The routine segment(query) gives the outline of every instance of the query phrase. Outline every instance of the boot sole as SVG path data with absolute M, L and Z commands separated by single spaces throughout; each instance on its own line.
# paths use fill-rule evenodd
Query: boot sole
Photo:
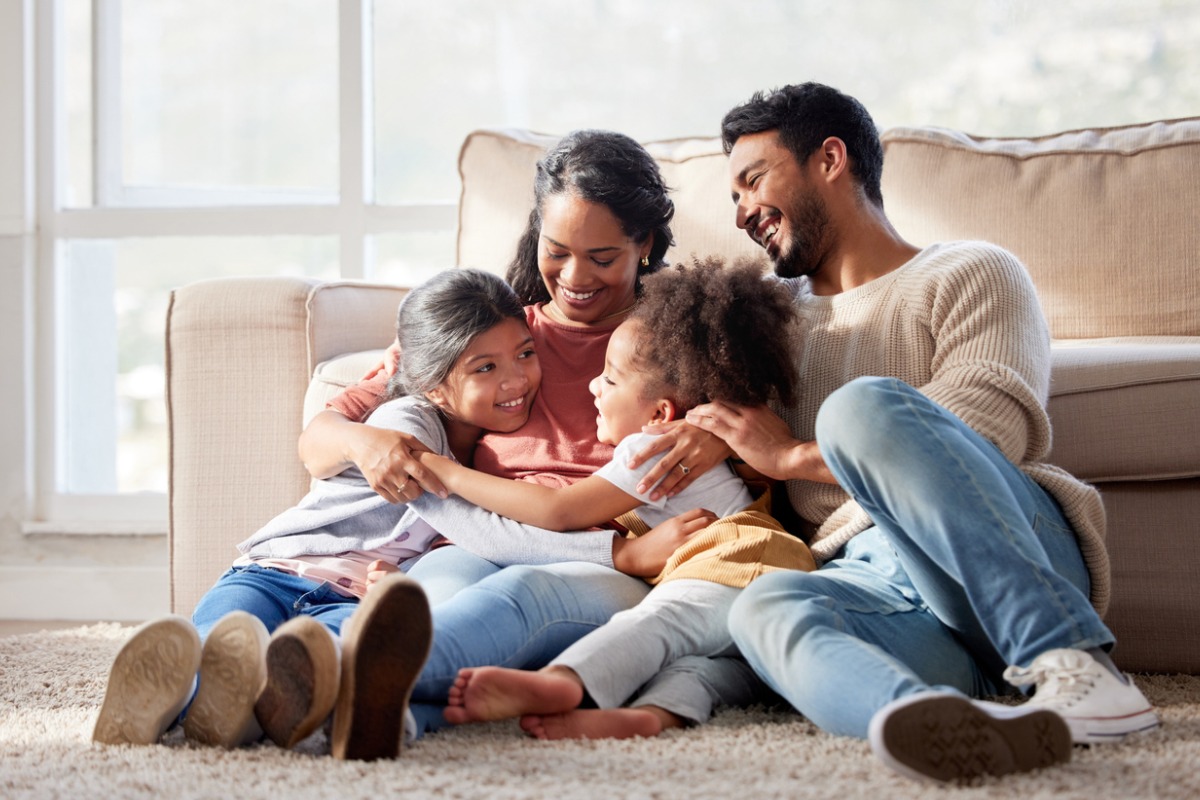
M 339 690 L 339 654 L 330 634 L 322 624 L 309 617 L 298 617 L 278 628 L 268 644 L 266 659 L 266 684 L 255 706 L 255 715 L 261 728 L 272 741 L 282 747 L 291 748 L 310 736 L 325 722 L 335 705 Z
M 341 687 L 334 713 L 330 740 L 331 754 L 338 759 L 372 760 L 398 757 L 403 738 L 403 723 L 412 691 L 428 656 L 432 638 L 432 624 L 426 597 L 419 584 L 397 573 L 372 588 L 343 631 Z
M 242 611 L 233 611 L 221 618 L 213 628 L 206 640 L 202 652 L 197 693 L 184 721 L 184 733 L 187 738 L 206 745 L 232 748 L 255 740 L 262 734 L 254 715 L 254 707 L 265 681 L 265 652 L 269 638 L 264 625 L 257 617 Z
M 201 643 L 195 628 L 184 617 L 170 616 L 149 622 L 140 627 L 122 647 L 113 661 L 103 703 L 93 731 L 93 741 L 106 744 L 154 745 L 179 716 L 189 697 L 201 662 Z

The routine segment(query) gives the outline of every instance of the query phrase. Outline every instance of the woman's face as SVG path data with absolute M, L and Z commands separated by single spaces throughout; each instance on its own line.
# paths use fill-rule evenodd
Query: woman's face
M 584 200 L 572 194 L 557 194 L 543 200 L 538 262 L 540 272 L 554 306 L 570 321 L 582 325 L 595 324 L 630 307 L 635 301 L 635 284 L 640 260 L 650 253 L 652 236 L 640 245 L 625 234 L 618 219 L 606 206 Z
M 486 431 L 513 432 L 527 421 L 532 403 L 540 385 L 541 371 L 528 328 L 523 320 L 507 319 L 473 339 L 442 384 L 427 393 L 427 397 L 442 409 L 451 420 Z

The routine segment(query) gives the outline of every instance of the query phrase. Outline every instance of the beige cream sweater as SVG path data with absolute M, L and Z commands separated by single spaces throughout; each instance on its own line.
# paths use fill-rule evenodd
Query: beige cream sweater
M 1110 596 L 1109 563 L 1104 543 L 1105 513 L 1097 490 L 1043 461 L 1050 449 L 1051 433 L 1046 408 L 1050 376 L 1049 334 L 1032 282 L 1022 264 L 1008 251 L 983 242 L 954 242 L 930 246 L 896 271 L 865 285 L 835 296 L 814 296 L 806 279 L 790 280 L 801 319 L 799 361 L 801 384 L 797 405 L 780 411 L 797 439 L 812 442 L 818 408 L 830 393 L 853 378 L 864 376 L 896 377 L 917 388 L 993 442 L 1012 461 L 1056 498 L 1074 528 L 1091 576 L 1091 603 L 1103 614 Z M 818 561 L 828 560 L 851 538 L 872 524 L 865 513 L 839 486 L 791 480 L 786 487 L 791 505 L 812 527 L 809 544 Z

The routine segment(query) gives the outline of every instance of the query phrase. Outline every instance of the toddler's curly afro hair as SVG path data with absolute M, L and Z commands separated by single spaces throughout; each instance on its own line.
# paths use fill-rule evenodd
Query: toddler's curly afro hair
M 758 405 L 775 399 L 784 404 L 793 404 L 798 377 L 794 357 L 794 326 L 796 317 L 790 292 L 776 278 L 765 277 L 766 265 L 762 260 L 742 259 L 728 266 L 719 258 L 694 259 L 690 266 L 674 265 L 644 279 L 643 293 L 631 317 L 642 325 L 636 354 L 641 370 L 651 378 L 647 391 L 671 397 L 684 411 L 705 402 L 718 400 L 744 405 Z

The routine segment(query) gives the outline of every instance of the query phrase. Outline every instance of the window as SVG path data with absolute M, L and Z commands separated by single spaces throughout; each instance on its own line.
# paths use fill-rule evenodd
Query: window
M 458 145 L 475 128 L 505 126 L 557 133 L 580 127 L 608 127 L 644 140 L 716 133 L 722 113 L 757 89 L 810 79 L 833 84 L 862 99 L 881 126 L 934 124 L 991 135 L 1025 135 L 1196 114 L 1200 100 L 1200 0 L 1075 0 L 1043 5 L 1022 0 L 816 3 L 800 0 L 594 0 L 590 3 L 378 0 L 41 0 L 23 5 L 36 18 L 38 159 L 35 439 L 37 519 L 90 525 L 105 518 L 165 529 L 166 433 L 163 397 L 163 317 L 169 289 L 194 280 L 234 274 L 291 274 L 415 283 L 453 264 Z

